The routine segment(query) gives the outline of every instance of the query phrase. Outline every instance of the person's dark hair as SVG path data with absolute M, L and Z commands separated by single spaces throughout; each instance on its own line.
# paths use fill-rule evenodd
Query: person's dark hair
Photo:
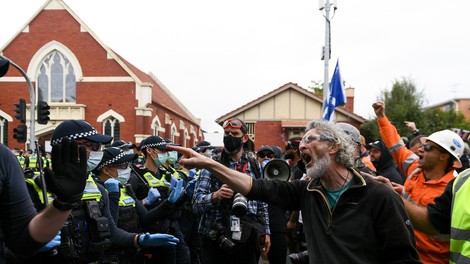
M 415 137 L 411 140 L 410 140 L 409 144 L 409 148 L 411 148 L 418 143 L 421 143 L 420 139 L 423 137 L 427 137 L 425 136 L 427 135 L 421 134 Z

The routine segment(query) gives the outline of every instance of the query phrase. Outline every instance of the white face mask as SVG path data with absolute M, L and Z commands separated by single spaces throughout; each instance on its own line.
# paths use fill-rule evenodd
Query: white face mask
M 91 171 L 96 168 L 101 161 L 104 153 L 100 151 L 101 152 L 94 151 L 90 151 L 89 157 L 87 161 L 87 171 Z
M 131 170 L 132 169 L 128 167 L 127 169 L 117 169 L 118 177 L 117 175 L 117 180 L 122 184 L 127 184 L 128 181 L 130 177 Z

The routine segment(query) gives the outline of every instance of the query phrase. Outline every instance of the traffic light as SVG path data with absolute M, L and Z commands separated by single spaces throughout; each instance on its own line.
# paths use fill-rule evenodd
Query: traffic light
M 50 107 L 47 103 L 47 102 L 42 101 L 38 101 L 37 118 L 37 122 L 44 125 L 47 124 L 50 119 L 49 117 L 50 111 L 49 112 Z
M 26 121 L 26 102 L 24 99 L 20 99 L 19 102 L 14 104 L 15 106 L 15 118 L 17 118 L 21 123 L 25 123 Z
M 15 127 L 13 131 L 14 133 L 13 137 L 17 140 L 18 143 L 25 143 L 27 138 L 27 126 L 23 124 L 20 124 L 16 129 Z

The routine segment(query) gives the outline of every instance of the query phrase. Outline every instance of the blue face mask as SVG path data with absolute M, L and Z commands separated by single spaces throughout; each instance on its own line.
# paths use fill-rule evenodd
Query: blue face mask
M 100 152 L 94 151 L 90 151 L 89 156 L 87 160 L 87 171 L 91 171 L 96 168 L 101 161 L 104 154 L 103 152 L 99 151 Z
M 117 169 L 118 177 L 117 175 L 117 180 L 122 184 L 127 184 L 128 181 L 130 177 L 131 169 L 132 168 L 128 168 L 126 169 Z
M 168 162 L 173 165 L 174 164 L 176 163 L 178 156 L 178 155 L 177 151 L 169 151 L 168 154 Z
M 154 159 L 154 161 L 157 167 L 158 167 L 165 164 L 168 158 L 168 153 L 164 153 L 162 154 L 158 154 L 157 158 Z

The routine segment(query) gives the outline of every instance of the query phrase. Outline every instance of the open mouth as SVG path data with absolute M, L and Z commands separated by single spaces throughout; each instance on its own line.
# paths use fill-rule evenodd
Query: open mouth
M 301 157 L 306 167 L 307 167 L 312 160 L 311 156 L 307 154 L 301 154 Z

